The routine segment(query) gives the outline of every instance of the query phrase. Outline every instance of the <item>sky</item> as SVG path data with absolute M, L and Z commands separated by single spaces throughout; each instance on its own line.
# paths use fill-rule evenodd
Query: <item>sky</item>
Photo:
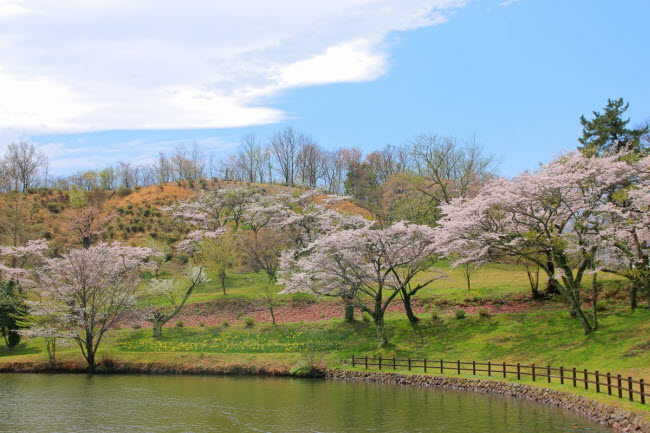
M 631 125 L 650 119 L 650 35 L 645 31 L 650 13 L 648 0 L 273 0 L 210 1 L 128 0 L 0 0 L 0 150 L 13 140 L 29 141 L 49 155 L 51 171 L 57 176 L 100 167 L 122 160 L 143 164 L 160 153 L 197 142 L 204 152 L 221 158 L 235 151 L 242 136 L 253 132 L 263 141 L 274 131 L 288 125 L 308 134 L 327 149 L 356 146 L 368 152 L 389 144 L 402 145 L 422 133 L 476 138 L 501 163 L 500 172 L 508 177 L 552 159 L 553 155 L 576 148 L 581 131 L 579 116 L 603 108 L 608 98 L 623 98 L 630 103 Z

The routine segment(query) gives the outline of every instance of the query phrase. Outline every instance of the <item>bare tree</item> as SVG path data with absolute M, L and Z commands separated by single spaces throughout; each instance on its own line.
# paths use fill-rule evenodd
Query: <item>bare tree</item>
M 257 181 L 260 177 L 261 168 L 263 163 L 263 150 L 254 134 L 248 134 L 243 137 L 240 143 L 241 148 L 238 157 L 245 181 L 252 183 Z
M 295 181 L 297 157 L 301 147 L 301 143 L 305 141 L 305 137 L 300 134 L 296 133 L 292 127 L 287 127 L 274 133 L 270 140 L 270 148 L 273 156 L 277 163 L 277 168 L 286 185 L 294 185 Z
M 40 170 L 45 166 L 47 159 L 43 153 L 37 150 L 34 146 L 23 141 L 9 143 L 5 160 L 6 169 L 13 180 L 13 186 L 15 190 L 23 191 L 36 185 L 38 180 Z
M 412 144 L 413 153 L 418 173 L 421 177 L 421 182 L 418 188 L 424 193 L 431 197 L 436 206 L 450 203 L 453 198 L 470 196 L 476 193 L 480 187 L 496 174 L 496 166 L 493 156 L 484 154 L 483 150 L 474 137 L 465 143 L 453 137 L 441 137 L 429 135 L 421 135 L 414 140 Z
M 305 141 L 302 145 L 297 155 L 297 163 L 298 171 L 301 183 L 311 188 L 316 188 L 318 181 L 324 174 L 325 158 L 324 152 L 321 147 L 310 138 L 305 137 Z

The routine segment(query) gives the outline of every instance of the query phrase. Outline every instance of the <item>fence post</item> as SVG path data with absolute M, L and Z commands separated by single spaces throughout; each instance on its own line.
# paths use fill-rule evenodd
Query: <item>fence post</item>
M 503 377 L 506 378 L 506 362 L 504 362 L 503 365 Z
M 535 369 L 535 364 L 532 364 L 532 380 L 534 381 L 536 380 Z
M 382 368 L 382 357 L 380 354 L 378 358 L 379 370 L 383 369 Z
M 586 368 L 583 373 L 584 375 L 584 386 L 587 391 L 588 388 L 588 371 Z
M 356 356 L 352 355 L 352 367 L 355 367 L 355 357 Z
M 549 364 L 547 367 L 547 382 L 550 383 L 551 383 L 551 368 Z
M 408 360 L 408 370 L 411 371 L 411 359 L 409 355 Z
M 444 374 L 444 362 L 442 358 L 440 360 L 440 370 L 441 374 Z
M 368 357 L 366 354 L 365 359 L 365 368 L 368 369 Z
M 632 401 L 633 401 L 633 386 L 632 377 L 628 377 L 628 388 L 629 400 Z
M 573 386 L 576 387 L 577 385 L 576 373 L 576 369 L 575 366 L 572 370 Z
M 607 376 L 607 381 L 608 395 L 612 395 L 611 379 L 611 375 L 608 371 Z
M 428 372 L 427 371 L 427 360 L 428 359 L 424 358 L 424 373 Z
M 645 390 L 644 379 L 640 379 L 639 381 L 640 391 L 640 399 L 642 404 L 645 404 Z
M 597 370 L 595 371 L 596 383 L 596 392 L 599 393 L 600 391 L 600 378 L 599 371 Z
M 520 363 L 517 363 L 517 380 L 521 380 L 521 374 L 520 367 Z
M 472 374 L 475 375 L 476 375 L 476 362 L 474 359 L 472 362 Z
M 393 357 L 393 369 L 396 370 L 396 357 Z
M 460 360 L 458 360 L 457 363 L 457 370 L 459 376 L 461 373 Z
M 560 376 L 561 384 L 564 384 L 564 369 L 562 365 L 560 368 Z
M 618 374 L 617 377 L 618 390 L 619 398 L 621 398 L 623 397 L 622 392 L 623 391 L 622 384 L 622 379 L 620 374 Z
M 491 374 L 491 363 L 492 362 L 488 361 L 488 375 L 490 378 Z

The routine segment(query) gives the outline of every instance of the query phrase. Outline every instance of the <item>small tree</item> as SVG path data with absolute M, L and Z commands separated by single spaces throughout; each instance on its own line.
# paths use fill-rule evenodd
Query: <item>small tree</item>
M 25 300 L 21 290 L 12 279 L 6 282 L 0 281 L 0 332 L 8 348 L 12 348 L 20 342 L 20 333 L 21 325 L 19 317 L 25 313 L 26 309 Z
M 111 245 L 101 243 L 85 249 L 73 250 L 59 258 L 45 259 L 43 265 L 34 270 L 36 289 L 42 298 L 58 305 L 65 305 L 65 316 L 74 334 L 73 338 L 79 347 L 88 366 L 89 372 L 93 372 L 95 368 L 95 356 L 104 335 L 109 330 L 115 327 L 129 310 L 134 306 L 136 288 L 141 279 L 139 272 L 142 264 L 150 253 L 149 249 L 123 246 L 117 243 Z
M 28 313 L 20 318 L 20 324 L 25 329 L 20 332 L 30 338 L 43 338 L 46 344 L 46 348 L 48 355 L 49 364 L 52 369 L 56 366 L 56 355 L 57 349 L 62 343 L 74 338 L 73 322 L 66 310 L 66 306 L 55 302 L 51 300 L 42 300 L 28 301 Z
M 153 337 L 157 339 L 162 337 L 162 326 L 178 315 L 191 295 L 197 287 L 204 283 L 209 281 L 206 277 L 202 267 L 188 266 L 185 275 L 190 282 L 187 284 L 180 284 L 174 278 L 168 279 L 156 279 L 149 281 L 147 291 L 149 295 L 165 299 L 167 306 L 154 310 L 149 320 L 153 323 Z
M 214 270 L 218 277 L 222 288 L 223 294 L 226 295 L 226 280 L 227 272 L 231 267 L 235 265 L 237 258 L 237 250 L 233 232 L 227 229 L 223 234 L 211 237 L 205 237 L 200 244 L 199 249 L 199 257 L 204 264 Z

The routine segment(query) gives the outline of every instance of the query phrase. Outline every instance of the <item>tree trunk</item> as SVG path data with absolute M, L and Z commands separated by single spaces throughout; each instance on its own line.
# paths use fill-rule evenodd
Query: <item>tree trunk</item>
M 630 306 L 633 312 L 637 307 L 638 303 L 637 297 L 638 299 L 638 291 L 639 285 L 637 281 L 633 281 L 632 284 L 630 292 Z
M 595 273 L 593 274 L 592 289 L 592 298 L 593 320 L 593 329 L 594 331 L 598 330 L 597 304 L 598 298 L 598 290 L 599 288 L 597 280 L 597 274 Z
M 220 279 L 223 292 L 223 295 L 226 295 L 226 285 L 225 281 L 226 277 L 226 273 L 225 270 L 221 270 L 219 274 Z
M 153 325 L 153 338 L 156 339 L 160 339 L 162 336 L 162 330 L 163 322 L 160 320 L 156 318 L 155 317 L 152 323 Z
M 354 306 L 352 305 L 346 304 L 344 308 L 344 312 L 345 322 L 348 323 L 354 323 L 355 319 L 354 318 Z
M 95 355 L 91 347 L 90 351 L 88 351 L 87 355 L 87 359 L 88 369 L 91 374 L 94 373 L 95 367 Z
M 547 285 L 545 291 L 546 295 L 556 295 L 561 293 L 557 286 L 557 282 L 552 278 L 548 278 Z M 547 255 L 548 258 L 547 265 L 550 275 L 554 275 L 555 271 L 554 270 L 554 264 L 549 252 Z
M 407 290 L 402 289 L 402 296 L 403 302 L 405 309 L 406 314 L 408 319 L 411 324 L 415 324 L 420 320 L 415 315 L 412 308 L 411 299 L 411 295 L 410 295 L 405 291 Z
M 383 347 L 388 342 L 386 337 L 385 332 L 384 313 L 380 310 L 375 313 L 374 317 L 374 321 L 377 341 L 379 347 Z

